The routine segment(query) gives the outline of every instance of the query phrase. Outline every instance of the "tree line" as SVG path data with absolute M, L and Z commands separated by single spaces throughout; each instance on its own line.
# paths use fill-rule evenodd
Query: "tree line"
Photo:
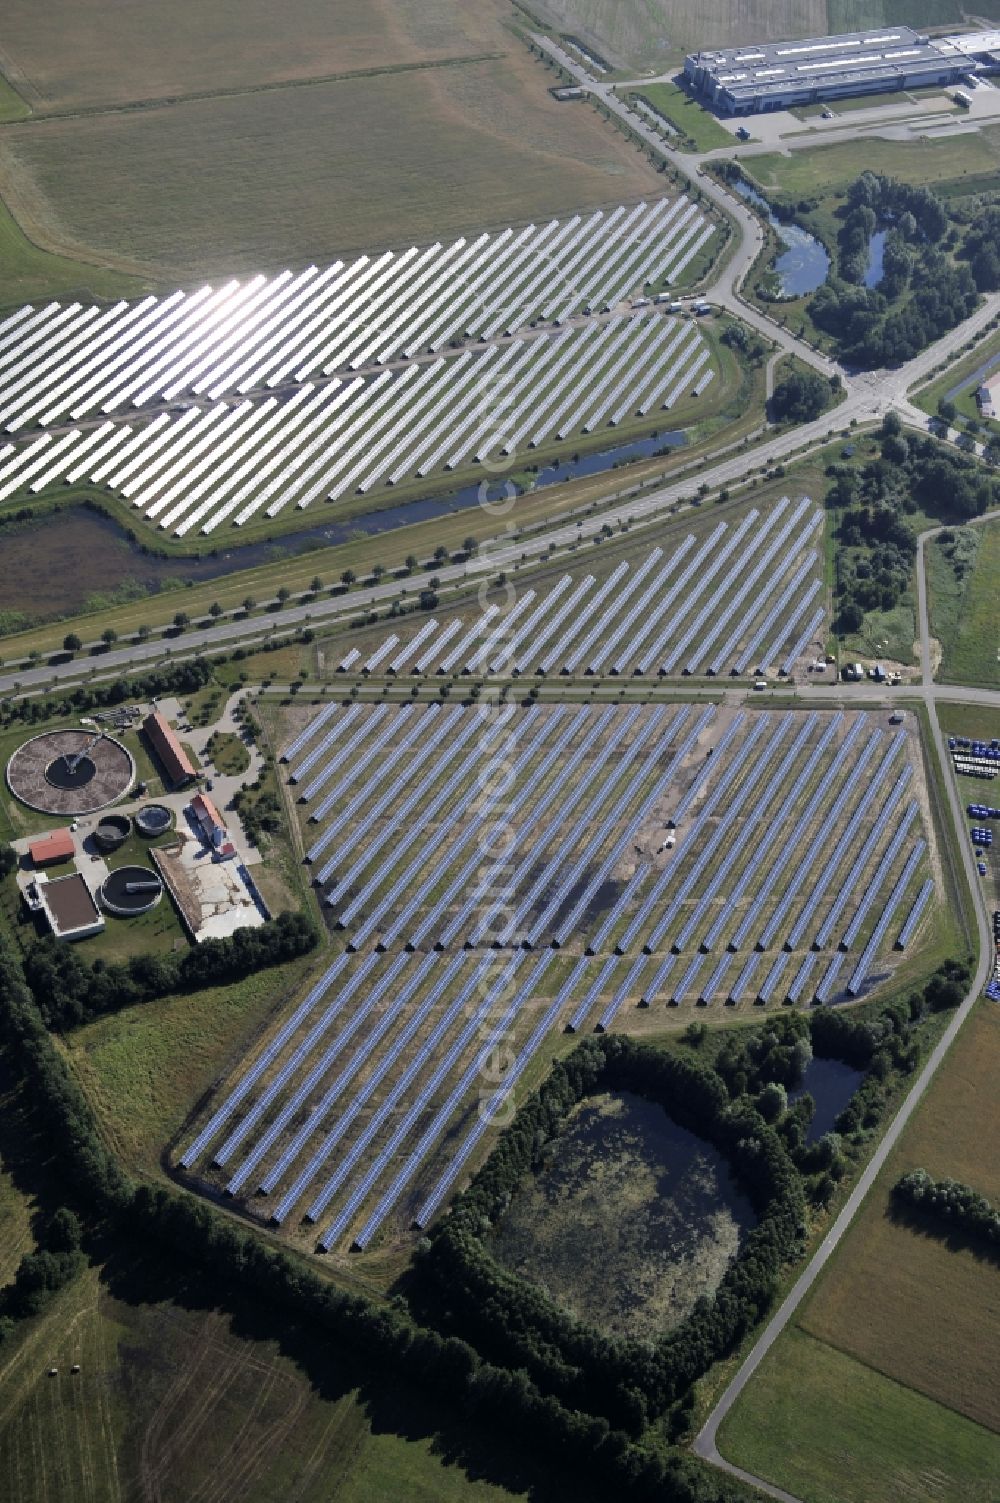
M 0 724 L 9 725 L 16 721 L 33 724 L 60 716 L 68 716 L 136 701 L 144 702 L 167 695 L 192 695 L 208 683 L 212 675 L 212 668 L 204 658 L 197 657 L 155 671 L 91 685 L 79 685 L 59 700 L 40 698 L 6 698 L 0 701 Z
M 922 1168 L 917 1168 L 901 1177 L 894 1186 L 892 1193 L 894 1205 L 942 1235 L 958 1232 L 972 1239 L 986 1243 L 994 1253 L 1000 1248 L 1000 1213 L 987 1198 L 967 1184 L 948 1178 L 936 1181 Z
M 731 1352 L 770 1306 L 783 1264 L 801 1250 L 805 1226 L 805 1186 L 779 1133 L 764 1119 L 753 1096 L 741 1091 L 734 1097 L 723 1075 L 707 1061 L 679 1053 L 665 1052 L 618 1034 L 587 1040 L 553 1068 L 547 1080 L 519 1112 L 472 1183 L 434 1233 L 418 1264 L 413 1295 L 420 1313 L 471 1340 L 487 1359 L 526 1372 L 535 1383 L 565 1404 L 604 1417 L 633 1435 L 689 1398 L 691 1386 L 715 1360 Z M 710 1141 L 726 1160 L 740 1189 L 747 1195 L 758 1217 L 711 1299 L 702 1299 L 679 1328 L 643 1341 L 608 1336 L 566 1314 L 543 1290 L 502 1267 L 488 1250 L 484 1234 L 502 1215 L 522 1178 L 539 1166 L 545 1146 L 580 1100 L 596 1091 L 631 1091 L 662 1106 L 674 1121 Z
M 29 950 L 23 969 L 45 1026 L 63 1032 L 113 1010 L 165 996 L 231 983 L 264 969 L 275 967 L 310 952 L 319 940 L 312 918 L 304 912 L 285 911 L 263 925 L 238 929 L 231 936 L 207 940 L 178 954 L 142 953 L 111 966 L 100 959 L 88 961 L 79 949 L 47 935 Z
M 573 1410 L 541 1392 L 524 1372 L 509 1371 L 483 1359 L 466 1341 L 419 1325 L 400 1301 L 386 1303 L 338 1289 L 322 1274 L 200 1200 L 166 1187 L 134 1184 L 105 1147 L 85 1098 L 47 1031 L 20 964 L 5 937 L 0 934 L 0 1039 L 31 1089 L 51 1156 L 69 1200 L 86 1226 L 110 1228 L 161 1253 L 174 1251 L 192 1277 L 198 1272 L 224 1307 L 239 1295 L 272 1310 L 284 1328 L 294 1323 L 314 1337 L 321 1332 L 358 1382 L 401 1383 L 437 1405 L 448 1424 L 457 1418 L 517 1436 L 517 1447 L 549 1463 L 556 1456 L 567 1475 L 633 1503 L 745 1503 L 748 1495 L 738 1482 L 714 1474 L 684 1454 L 647 1437 L 640 1443 L 604 1418 Z

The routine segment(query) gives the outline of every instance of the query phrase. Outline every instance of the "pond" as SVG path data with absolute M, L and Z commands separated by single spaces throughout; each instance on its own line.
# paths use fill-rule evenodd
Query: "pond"
M 869 244 L 868 264 L 864 278 L 864 285 L 868 288 L 873 288 L 879 285 L 883 277 L 883 264 L 885 244 L 889 229 L 881 229 L 872 234 Z
M 823 244 L 799 225 L 780 221 L 774 214 L 766 199 L 743 179 L 736 179 L 730 185 L 738 194 L 756 207 L 767 220 L 788 249 L 776 259 L 773 269 L 778 278 L 782 294 L 788 297 L 799 297 L 815 291 L 825 283 L 830 269 L 830 258 Z
M 794 1101 L 807 1092 L 811 1094 L 816 1104 L 816 1110 L 807 1135 L 807 1142 L 815 1142 L 826 1133 L 834 1130 L 834 1123 L 863 1079 L 863 1072 L 837 1060 L 814 1057 L 805 1069 L 801 1085 L 789 1093 L 789 1100 Z
M 492 1252 L 506 1266 L 540 1285 L 564 1308 L 607 1331 L 646 1339 L 685 1320 L 699 1297 L 712 1295 L 755 1217 L 749 1202 L 738 1190 L 721 1155 L 711 1145 L 672 1122 L 661 1108 L 629 1092 L 588 1097 L 572 1114 L 564 1131 L 547 1147 L 543 1170 L 520 1187 L 491 1237 Z

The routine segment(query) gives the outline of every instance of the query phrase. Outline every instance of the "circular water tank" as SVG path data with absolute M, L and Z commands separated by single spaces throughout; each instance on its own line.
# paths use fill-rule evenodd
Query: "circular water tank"
M 100 888 L 98 895 L 102 907 L 111 914 L 124 917 L 134 916 L 147 911 L 156 905 L 162 897 L 163 883 L 158 874 L 149 868 L 130 864 L 111 871 Z
M 165 833 L 171 828 L 173 817 L 169 808 L 159 804 L 149 804 L 135 814 L 135 824 L 141 834 L 148 837 L 154 837 Z
M 99 822 L 94 832 L 94 840 L 101 851 L 110 852 L 120 847 L 128 838 L 132 832 L 132 821 L 127 815 L 111 814 L 103 817 Z

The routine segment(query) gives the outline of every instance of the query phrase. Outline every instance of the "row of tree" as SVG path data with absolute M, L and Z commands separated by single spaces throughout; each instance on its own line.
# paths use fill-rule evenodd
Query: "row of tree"
M 30 949 L 25 961 L 25 974 L 45 1025 L 63 1031 L 122 1007 L 168 995 L 199 990 L 211 986 L 226 984 L 308 953 L 319 941 L 315 926 L 308 913 L 285 911 L 263 925 L 238 929 L 229 937 L 207 940 L 178 954 L 143 953 L 111 966 L 99 959 L 89 963 L 79 949 L 46 936 Z
M 636 1441 L 605 1418 L 570 1409 L 538 1389 L 523 1372 L 509 1371 L 483 1360 L 466 1341 L 419 1326 L 398 1300 L 386 1305 L 336 1288 L 318 1271 L 271 1245 L 206 1203 L 164 1187 L 135 1186 L 105 1148 L 81 1091 L 49 1036 L 17 958 L 0 935 L 0 1038 L 36 1100 L 52 1159 L 64 1181 L 67 1193 L 86 1223 L 115 1225 L 120 1233 L 165 1253 L 175 1252 L 187 1270 L 204 1278 L 221 1305 L 238 1298 L 272 1310 L 286 1332 L 292 1325 L 327 1340 L 358 1382 L 403 1383 L 439 1405 L 450 1423 L 457 1417 L 516 1438 L 517 1451 L 534 1453 L 550 1463 L 555 1456 L 567 1475 L 632 1503 L 741 1503 L 747 1495 L 739 1484 L 709 1471 L 675 1450 Z
M 212 676 L 211 665 L 204 658 L 198 657 L 154 671 L 92 685 L 79 685 L 58 702 L 43 698 L 6 698 L 0 701 L 0 725 L 8 725 L 16 721 L 32 724 L 61 715 L 71 715 L 114 706 L 133 701 L 143 702 L 166 695 L 191 695 L 206 685 Z
M 45 1222 L 38 1237 L 36 1248 L 22 1256 L 12 1282 L 0 1291 L 0 1343 L 13 1333 L 17 1321 L 39 1314 L 59 1290 L 71 1282 L 85 1266 L 86 1259 L 81 1249 L 82 1227 L 77 1215 L 67 1207 L 59 1207 Z

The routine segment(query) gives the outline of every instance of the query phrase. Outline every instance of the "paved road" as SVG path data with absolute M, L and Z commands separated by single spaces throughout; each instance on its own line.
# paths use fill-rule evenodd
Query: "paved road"
M 800 1503 L 796 1498 L 729 1463 L 718 1450 L 718 1429 L 775 1342 L 790 1322 L 852 1222 L 954 1040 L 980 996 L 993 968 L 993 943 L 989 915 L 969 842 L 960 838 L 958 844 L 973 900 L 979 939 L 979 959 L 969 992 L 935 1047 L 883 1139 L 826 1236 L 723 1393 L 693 1444 L 697 1455 L 786 1503 Z M 924 544 L 942 529 L 936 528 L 923 532 L 917 543 L 918 612 L 922 659 L 921 691 L 942 768 L 953 828 L 964 832 L 964 821 L 951 762 L 936 714 L 936 699 L 944 697 L 932 678 L 929 616 L 924 563 Z M 967 701 L 997 703 L 1000 697 L 995 691 L 952 691 L 952 696 Z M 985 521 L 1000 514 L 995 511 L 978 520 Z

